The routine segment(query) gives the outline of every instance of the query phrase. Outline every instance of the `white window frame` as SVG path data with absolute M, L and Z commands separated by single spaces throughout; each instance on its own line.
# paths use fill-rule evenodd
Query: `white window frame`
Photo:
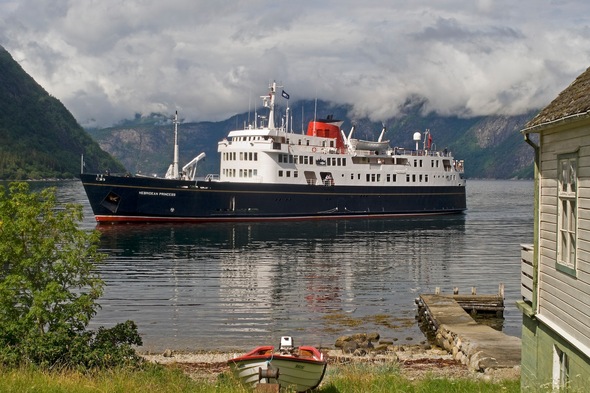
M 557 235 L 557 251 L 556 268 L 563 272 L 575 275 L 576 266 L 577 226 L 577 219 L 578 215 L 577 208 L 578 168 L 578 160 L 577 153 L 566 154 L 558 155 L 557 160 L 558 165 L 557 172 L 558 184 L 557 212 L 558 216 L 556 233 Z

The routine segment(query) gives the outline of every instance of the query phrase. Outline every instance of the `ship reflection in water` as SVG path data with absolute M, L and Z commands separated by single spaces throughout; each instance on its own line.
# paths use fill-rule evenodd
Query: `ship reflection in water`
M 476 285 L 482 293 L 487 287 L 495 291 L 498 283 L 488 277 L 474 277 L 472 268 L 466 272 L 456 254 L 465 250 L 465 215 L 413 220 L 354 220 L 311 222 L 190 225 L 132 225 L 98 226 L 102 233 L 102 248 L 110 255 L 101 267 L 102 275 L 108 285 L 101 303 L 103 307 L 94 323 L 109 324 L 131 319 L 138 324 L 147 350 L 176 349 L 220 349 L 243 348 L 259 342 L 276 342 L 281 335 L 295 335 L 301 343 L 331 345 L 339 335 L 362 331 L 377 331 L 384 337 L 398 339 L 400 343 L 415 343 L 425 340 L 414 320 L 413 298 L 419 293 L 431 291 L 435 286 Z

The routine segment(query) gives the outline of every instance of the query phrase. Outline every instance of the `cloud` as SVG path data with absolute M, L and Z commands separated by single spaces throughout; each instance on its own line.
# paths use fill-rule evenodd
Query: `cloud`
M 396 116 L 408 99 L 425 99 L 427 111 L 464 116 L 499 114 L 516 114 L 543 107 L 590 65 L 590 2 L 564 0 L 539 3 L 533 0 L 515 2 L 483 0 L 471 2 L 452 0 L 420 0 L 413 2 L 369 0 L 361 3 L 350 0 L 311 1 L 255 0 L 246 2 L 235 0 L 170 0 L 163 2 L 152 0 L 56 1 L 49 3 L 40 0 L 0 1 L 0 42 L 36 81 L 66 105 L 80 122 L 107 126 L 137 113 L 163 112 L 170 114 L 177 110 L 188 120 L 218 120 L 249 109 L 273 79 L 282 82 L 293 100 L 316 98 L 353 105 L 353 115 L 383 120 Z

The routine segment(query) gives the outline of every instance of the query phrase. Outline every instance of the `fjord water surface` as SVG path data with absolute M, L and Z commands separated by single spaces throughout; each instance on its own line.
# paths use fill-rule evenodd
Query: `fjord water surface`
M 79 181 L 57 183 L 60 200 L 82 204 L 85 212 L 84 228 L 101 230 L 101 249 L 109 256 L 99 267 L 106 284 L 104 295 L 100 300 L 102 308 L 92 322 L 92 327 L 112 325 L 130 319 L 137 323 L 147 351 L 176 350 L 217 350 L 246 349 L 262 344 L 278 344 L 281 335 L 292 335 L 296 344 L 331 345 L 341 335 L 359 332 L 376 332 L 401 344 L 419 343 L 426 340 L 414 318 L 416 311 L 414 300 L 420 293 L 433 293 L 436 287 L 448 293 L 458 286 L 461 293 L 470 293 L 473 286 L 481 294 L 497 294 L 499 283 L 505 284 L 506 308 L 503 329 L 507 334 L 520 336 L 521 315 L 514 305 L 520 297 L 520 243 L 532 243 L 533 219 L 533 181 L 494 181 L 472 180 L 467 183 L 468 212 L 458 215 L 404 219 L 359 219 L 260 223 L 104 225 L 97 226 Z

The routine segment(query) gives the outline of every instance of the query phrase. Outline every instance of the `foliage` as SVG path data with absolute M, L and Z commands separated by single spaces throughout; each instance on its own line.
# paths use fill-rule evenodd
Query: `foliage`
M 96 301 L 102 294 L 104 285 L 96 269 L 96 264 L 105 257 L 98 251 L 99 235 L 98 231 L 88 232 L 78 229 L 77 224 L 82 218 L 82 206 L 70 204 L 58 209 L 54 188 L 45 189 L 37 193 L 30 192 L 27 183 L 12 183 L 7 191 L 4 187 L 0 188 L 0 363 L 13 365 L 27 362 L 46 367 L 57 365 L 74 365 L 82 367 L 102 367 L 137 360 L 131 345 L 142 345 L 135 324 L 129 321 L 109 329 L 100 328 L 96 333 L 85 330 L 99 307 Z
M 110 169 L 114 171 L 123 171 L 123 166 L 103 151 L 82 128 L 59 100 L 51 96 L 26 73 L 4 48 L 0 47 L 0 179 L 17 180 L 48 178 L 73 178 L 80 170 L 80 158 L 83 153 L 89 171 L 93 169 Z

